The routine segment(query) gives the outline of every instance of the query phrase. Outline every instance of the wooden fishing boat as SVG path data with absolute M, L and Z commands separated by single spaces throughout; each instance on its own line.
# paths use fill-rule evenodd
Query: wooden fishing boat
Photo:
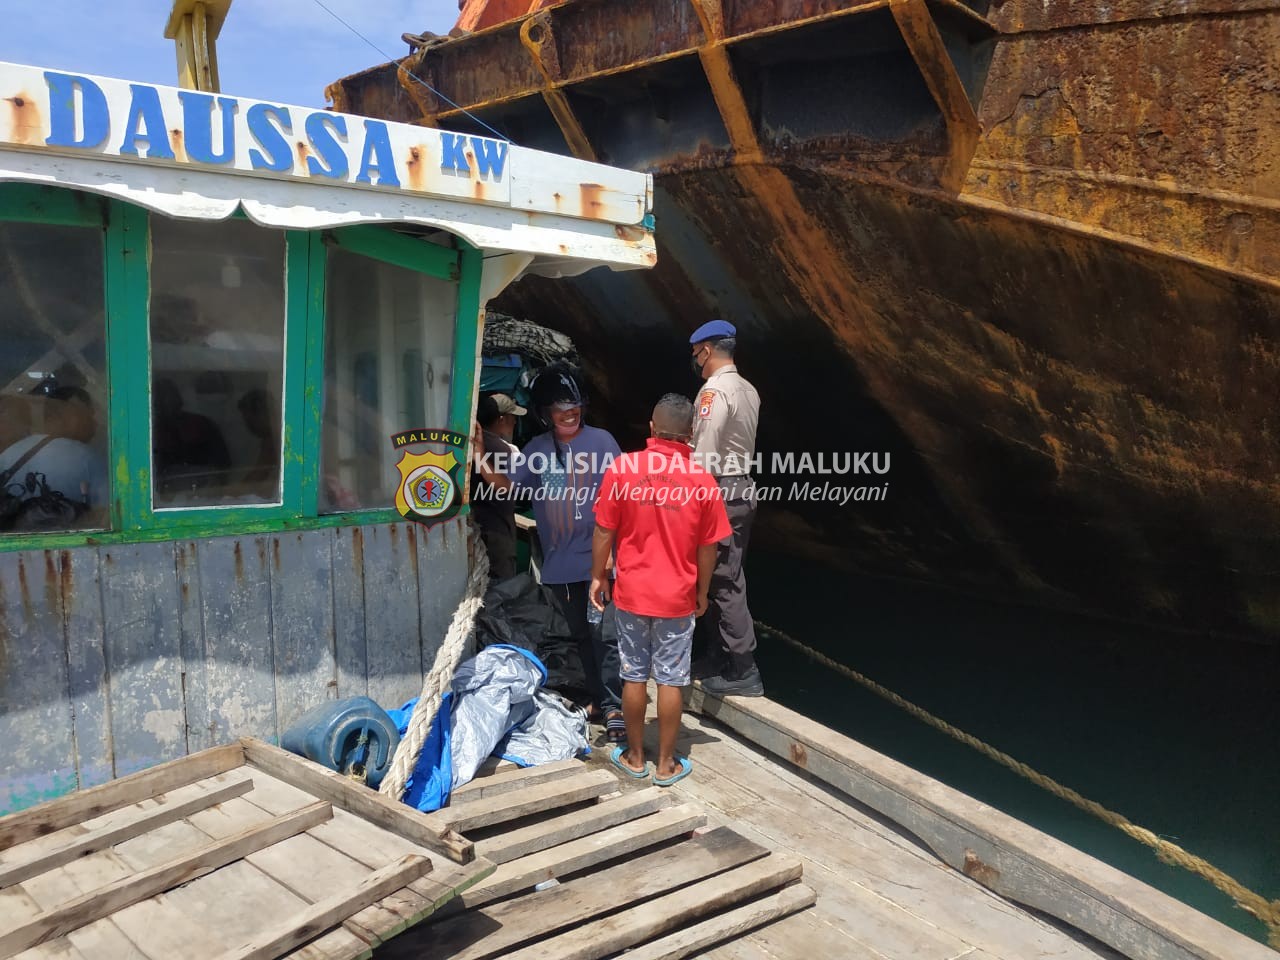
M 0 454 L 0 473 L 9 472 L 0 546 L 0 812 L 12 811 L 243 736 L 275 739 L 306 709 L 325 700 L 363 694 L 392 706 L 416 694 L 467 580 L 468 560 L 460 493 L 473 412 L 483 306 L 526 271 L 566 276 L 591 267 L 646 268 L 655 260 L 648 176 L 544 154 L 493 140 L 206 93 L 0 63 Z M 432 476 L 448 502 L 434 526 L 412 521 L 399 465 L 431 448 L 443 459 Z M 403 432 L 425 430 L 455 443 L 425 446 Z
M 549 157 L 482 137 L 0 64 L 0 269 L 16 295 L 0 322 L 23 367 L 5 378 L 6 430 L 58 430 L 111 465 L 97 483 L 58 491 L 74 503 L 65 529 L 0 533 L 0 809 L 0 838 L 2 945 L 37 956 L 302 956 L 421 955 L 437 937 L 456 955 L 680 957 L 704 948 L 721 957 L 894 956 L 1264 958 L 1272 951 L 1092 859 L 775 705 L 694 698 L 682 745 L 699 772 L 661 795 L 575 763 L 482 778 L 434 816 L 386 807 L 361 788 L 254 741 L 219 747 L 244 735 L 272 739 L 315 701 L 364 692 L 390 704 L 416 693 L 469 569 L 461 515 L 427 528 L 393 511 L 386 481 L 402 454 L 387 438 L 406 429 L 465 434 L 472 414 L 482 306 L 522 272 L 568 276 L 594 265 L 642 269 L 655 261 L 651 178 L 579 160 Z M 89 431 L 85 411 L 101 411 L 105 432 Z M 310 849 L 297 861 L 278 844 Z
M 447 808 L 421 815 L 332 772 L 253 739 L 218 747 L 0 819 L 0 957 L 90 957 L 349 960 L 358 957 L 482 960 L 497 957 L 673 959 L 695 955 L 738 960 L 810 960 L 817 957 L 1109 960 L 1114 957 L 1267 960 L 1272 950 L 1046 836 L 768 701 L 719 701 L 695 691 L 678 748 L 695 762 L 695 773 L 668 790 L 623 777 L 603 761 L 564 761 L 526 770 L 490 768 L 457 792 Z

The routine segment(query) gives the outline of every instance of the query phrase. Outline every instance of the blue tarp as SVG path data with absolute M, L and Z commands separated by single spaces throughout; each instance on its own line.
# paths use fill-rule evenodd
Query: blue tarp
M 452 785 L 452 716 L 453 694 L 447 691 L 442 698 L 442 704 L 432 723 L 431 729 L 407 787 L 403 802 L 425 812 L 435 811 L 448 803 Z M 387 710 L 403 738 L 418 698 L 406 702 L 399 710 Z
M 546 668 L 531 651 L 507 644 L 493 644 L 457 668 L 451 691 L 445 694 L 408 785 L 403 801 L 419 810 L 430 812 L 447 804 L 452 789 L 469 781 L 485 758 L 495 752 L 525 766 L 571 757 L 588 751 L 585 718 L 561 705 L 552 695 L 541 689 L 547 678 Z M 387 712 L 404 737 L 418 698 Z

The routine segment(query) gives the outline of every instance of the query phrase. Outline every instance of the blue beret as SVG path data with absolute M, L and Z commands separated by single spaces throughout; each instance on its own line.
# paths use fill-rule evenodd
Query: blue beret
M 694 331 L 689 340 L 689 344 L 696 344 L 701 342 L 718 338 L 736 336 L 736 326 L 726 321 L 717 319 L 707 322 Z

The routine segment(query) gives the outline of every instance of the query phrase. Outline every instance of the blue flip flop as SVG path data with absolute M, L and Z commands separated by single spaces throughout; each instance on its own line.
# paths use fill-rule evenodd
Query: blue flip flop
M 654 785 L 661 787 L 669 787 L 686 777 L 691 773 L 693 768 L 690 760 L 684 757 L 678 757 L 678 762 L 680 767 L 679 771 L 674 774 L 670 777 L 665 779 L 654 776 L 653 781 Z
M 628 776 L 635 779 L 644 779 L 650 776 L 649 765 L 646 761 L 644 771 L 642 772 L 631 768 L 624 763 L 621 758 L 627 748 L 624 746 L 618 746 L 612 751 L 610 759 L 613 766 L 614 766 Z

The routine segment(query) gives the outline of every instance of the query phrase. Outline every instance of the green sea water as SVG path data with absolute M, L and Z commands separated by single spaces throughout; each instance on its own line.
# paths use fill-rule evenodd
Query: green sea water
M 755 551 L 747 557 L 748 591 L 753 614 L 1049 776 L 1202 857 L 1269 899 L 1280 898 L 1280 649 L 1217 639 L 1199 639 L 1040 609 L 998 605 L 911 583 L 854 578 L 815 563 Z M 1265 927 L 1204 880 L 1158 860 L 1150 849 L 964 746 L 775 639 L 763 636 L 758 656 L 769 697 L 1046 832 L 1260 940 L 1266 941 Z

